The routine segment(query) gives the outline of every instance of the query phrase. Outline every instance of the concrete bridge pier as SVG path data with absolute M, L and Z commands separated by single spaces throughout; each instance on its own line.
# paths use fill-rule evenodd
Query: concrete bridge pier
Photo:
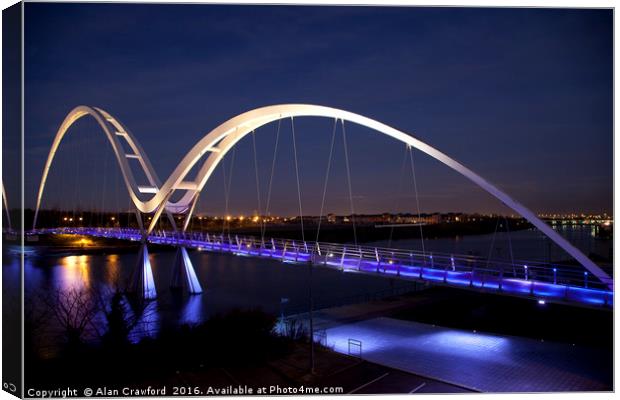
M 181 289 L 186 288 L 190 294 L 199 294 L 203 291 L 190 258 L 185 247 L 178 247 L 175 257 L 171 284 L 171 288 L 176 289 Z
M 149 259 L 149 255 L 146 243 L 143 243 L 140 249 L 135 269 L 134 269 L 130 283 L 130 291 L 148 300 L 157 298 L 157 294 L 154 281 L 151 264 Z

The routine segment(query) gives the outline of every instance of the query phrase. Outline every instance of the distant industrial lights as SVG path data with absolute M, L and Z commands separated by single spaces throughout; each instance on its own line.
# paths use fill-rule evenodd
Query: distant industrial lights
M 538 302 L 539 305 L 545 305 L 546 303 L 547 302 L 543 299 L 539 299 Z
M 66 221 L 68 220 L 68 217 L 64 217 L 63 220 Z

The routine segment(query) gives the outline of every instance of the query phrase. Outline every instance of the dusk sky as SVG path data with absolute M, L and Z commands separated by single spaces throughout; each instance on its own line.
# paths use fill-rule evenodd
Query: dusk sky
M 45 158 L 59 124 L 72 108 L 81 104 L 101 107 L 119 118 L 140 141 L 163 181 L 185 154 L 206 133 L 233 116 L 256 107 L 282 103 L 311 103 L 336 107 L 371 117 L 415 136 L 455 158 L 536 212 L 611 212 L 613 188 L 613 62 L 612 10 L 354 7 L 79 4 L 26 3 L 25 40 L 26 206 L 33 206 Z M 410 169 L 401 172 L 405 146 L 380 134 L 346 124 L 355 212 L 415 211 Z M 92 120 L 77 123 L 60 150 L 43 203 L 44 207 L 67 206 L 88 198 L 87 203 L 113 205 L 125 188 L 107 190 L 101 180 L 114 184 L 119 168 L 103 155 L 110 150 Z M 508 212 L 496 200 L 453 171 L 418 151 L 414 155 L 421 211 Z M 333 120 L 304 118 L 295 121 L 305 213 L 316 214 L 319 210 Z M 298 210 L 289 121 L 282 124 L 270 211 L 293 215 Z M 251 137 L 238 144 L 229 212 L 250 214 L 257 206 Z M 333 168 L 326 203 L 329 212 L 346 213 L 349 206 L 341 136 L 337 136 Z M 262 202 L 264 208 L 272 159 L 276 126 L 272 124 L 256 131 Z M 199 212 L 223 214 L 223 174 L 217 170 L 199 204 Z M 72 179 L 79 179 L 84 194 L 72 194 Z

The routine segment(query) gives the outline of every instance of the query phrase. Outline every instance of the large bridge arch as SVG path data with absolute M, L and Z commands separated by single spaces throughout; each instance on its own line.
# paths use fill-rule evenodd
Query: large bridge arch
M 163 201 L 167 200 L 174 188 L 180 187 L 187 191 L 181 199 L 173 204 L 168 203 L 165 208 L 174 212 L 187 212 L 186 227 L 198 197 L 214 170 L 229 150 L 241 139 L 261 126 L 281 119 L 299 117 L 322 117 L 338 119 L 364 126 L 391 137 L 423 152 L 459 173 L 492 195 L 531 223 L 611 289 L 613 289 L 613 279 L 585 255 L 527 208 L 494 185 L 461 163 L 426 143 L 404 132 L 367 117 L 340 109 L 310 104 L 285 104 L 262 107 L 246 112 L 230 119 L 217 127 L 203 137 L 185 156 L 162 187 L 162 191 L 170 189 L 170 193 L 159 193 Z M 208 154 L 207 158 L 202 165 L 194 181 L 188 182 L 183 181 L 191 169 Z M 154 227 L 155 218 L 153 218 L 149 231 Z
M 35 224 L 49 170 L 56 151 L 62 139 L 71 125 L 80 118 L 86 115 L 94 116 L 111 143 L 123 175 L 128 192 L 138 211 L 144 213 L 156 212 L 144 234 L 148 235 L 153 230 L 162 213 L 166 212 L 173 223 L 170 212 L 187 213 L 184 229 L 186 229 L 198 197 L 215 169 L 230 149 L 244 137 L 262 126 L 281 119 L 300 117 L 321 117 L 337 119 L 361 125 L 393 138 L 419 150 L 434 158 L 462 175 L 492 195 L 531 223 L 576 260 L 591 273 L 613 290 L 613 279 L 585 255 L 540 219 L 530 210 L 470 169 L 432 146 L 404 132 L 367 117 L 340 109 L 310 104 L 283 104 L 258 108 L 238 115 L 219 125 L 203 137 L 185 156 L 164 183 L 160 183 L 146 155 L 133 136 L 110 114 L 100 109 L 83 106 L 77 107 L 69 113 L 61 125 L 56 135 L 46 163 L 38 193 L 35 214 Z M 127 157 L 138 158 L 151 186 L 145 190 L 137 185 L 127 161 Z M 136 154 L 126 155 L 117 137 L 123 137 Z M 201 161 L 203 162 L 194 180 L 186 180 L 189 173 Z M 168 200 L 176 190 L 186 191 L 176 203 Z M 140 192 L 154 194 L 149 200 L 143 201 L 136 195 Z

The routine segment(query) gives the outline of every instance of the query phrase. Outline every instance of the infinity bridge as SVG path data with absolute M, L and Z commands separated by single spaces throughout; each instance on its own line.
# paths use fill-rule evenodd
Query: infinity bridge
M 232 253 L 238 255 L 273 258 L 292 263 L 302 263 L 339 269 L 345 272 L 372 274 L 427 282 L 559 302 L 582 306 L 612 307 L 614 282 L 611 276 L 530 210 L 497 187 L 453 158 L 409 134 L 367 117 L 340 109 L 310 104 L 281 104 L 254 109 L 231 118 L 209 132 L 191 148 L 163 184 L 138 141 L 120 121 L 109 113 L 97 107 L 78 106 L 68 114 L 58 129 L 47 158 L 37 196 L 32 232 L 69 233 L 141 241 L 138 263 L 132 279 L 132 289 L 146 298 L 156 298 L 156 292 L 146 243 L 175 245 L 178 249 L 173 272 L 172 287 L 185 287 L 191 293 L 201 293 L 202 289 L 186 248 Z M 415 148 L 439 161 L 471 181 L 523 217 L 575 260 L 579 266 L 564 266 L 525 262 L 513 263 L 498 262 L 474 257 L 377 248 L 354 245 L 272 239 L 259 238 L 204 235 L 187 231 L 200 195 L 214 170 L 227 154 L 241 139 L 267 124 L 278 121 L 278 134 L 281 120 L 290 119 L 295 161 L 301 230 L 303 236 L 303 217 L 295 140 L 294 117 L 317 117 L 333 119 L 332 150 L 337 125 L 341 123 L 343 140 L 346 149 L 345 121 L 366 127 L 405 144 L 408 151 Z M 127 191 L 135 209 L 139 229 L 71 228 L 40 230 L 36 225 L 47 178 L 60 144 L 71 126 L 85 115 L 95 119 L 111 146 L 122 174 Z M 162 214 L 167 217 L 173 230 L 168 232 L 155 230 Z M 147 181 L 138 183 L 132 169 L 136 162 Z M 182 227 L 177 227 L 173 214 L 185 216 Z M 352 215 L 354 215 L 348 163 L 346 159 Z M 324 193 L 319 220 L 323 217 Z M 328 163 L 325 187 L 330 172 Z M 148 221 L 142 220 L 144 215 L 150 215 Z M 260 194 L 257 201 L 260 216 Z
M 261 239 L 260 237 L 186 232 L 156 231 L 147 238 L 149 243 L 175 246 L 182 250 L 176 256 L 189 258 L 186 248 L 212 252 L 273 259 L 300 266 L 309 264 L 341 271 L 345 273 L 360 273 L 484 291 L 535 299 L 540 302 L 555 302 L 590 307 L 613 308 L 613 291 L 607 290 L 604 284 L 589 279 L 589 274 L 577 266 L 561 265 L 550 266 L 546 263 L 528 262 L 511 263 L 472 256 L 462 256 L 438 253 L 433 254 L 376 247 L 318 242 L 309 243 L 287 239 Z M 55 234 L 64 233 L 125 240 L 140 241 L 142 236 L 140 230 L 125 228 L 85 228 L 38 229 L 36 233 Z M 185 277 L 191 291 L 201 287 L 193 268 L 190 275 Z M 148 276 L 144 277 L 147 294 L 155 295 L 153 278 L 149 268 Z M 173 280 L 173 285 L 179 278 L 178 274 Z

